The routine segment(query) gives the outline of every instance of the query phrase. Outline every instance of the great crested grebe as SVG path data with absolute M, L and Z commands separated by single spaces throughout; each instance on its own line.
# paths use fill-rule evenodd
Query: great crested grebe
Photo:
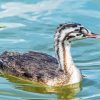
M 44 53 L 40 53 L 31 51 L 27 53 L 9 52 L 6 51 L 0 55 L 0 72 L 5 73 L 7 73 L 19 77 L 33 81 L 39 82 L 47 85 L 54 86 L 59 86 L 72 84 L 80 82 L 82 80 L 82 76 L 78 68 L 74 65 L 71 55 L 70 50 L 70 46 L 72 41 L 77 40 L 88 38 L 100 38 L 100 35 L 97 35 L 91 32 L 80 24 L 76 23 L 65 23 L 60 25 L 59 26 L 55 34 L 55 51 L 57 55 L 57 60 L 53 57 Z

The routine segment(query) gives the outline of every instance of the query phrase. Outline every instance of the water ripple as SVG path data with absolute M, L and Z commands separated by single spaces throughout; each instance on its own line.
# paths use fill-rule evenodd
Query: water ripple
M 0 21 L 0 25 L 5 26 L 2 28 L 0 28 L 0 30 L 2 30 L 10 28 L 14 28 L 25 27 L 25 25 L 21 23 L 1 23 Z
M 10 43 L 15 43 L 26 42 L 26 40 L 22 39 L 18 39 L 14 38 L 16 39 L 0 39 L 0 43 L 5 43 L 3 42 Z

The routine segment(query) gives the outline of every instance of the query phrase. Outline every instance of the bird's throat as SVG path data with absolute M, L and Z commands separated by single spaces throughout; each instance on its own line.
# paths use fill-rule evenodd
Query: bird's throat
M 71 68 L 73 65 L 73 61 L 71 55 L 70 48 L 70 44 L 66 42 L 62 43 L 59 43 L 58 46 L 57 51 L 58 49 L 57 57 L 58 55 L 58 60 L 60 68 L 61 69 L 65 72 L 67 72 L 71 71 L 72 68 Z

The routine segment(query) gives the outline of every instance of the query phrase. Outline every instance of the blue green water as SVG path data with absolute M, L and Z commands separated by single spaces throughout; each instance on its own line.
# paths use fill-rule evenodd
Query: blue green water
M 58 24 L 68 22 L 77 22 L 82 24 L 93 32 L 100 34 L 100 5 L 99 0 L 0 0 L 0 25 L 5 27 L 0 29 L 0 52 L 2 52 L 6 50 L 13 51 L 26 52 L 32 50 L 40 52 L 44 52 L 49 54 L 53 56 L 55 56 L 54 48 L 54 43 L 53 39 L 55 30 Z M 85 78 L 83 81 L 83 83 L 81 91 L 76 95 L 75 99 L 71 99 L 72 100 L 100 100 L 100 40 L 98 39 L 88 39 L 84 40 L 78 41 L 72 44 L 72 55 L 76 65 L 80 68 Z M 21 82 L 23 83 L 19 82 L 12 81 L 8 78 L 4 77 L 0 77 L 0 100 L 42 100 L 61 100 L 57 94 L 55 93 L 46 93 L 36 92 L 35 90 L 37 86 L 32 85 L 31 88 L 29 83 Z M 65 95 L 69 95 L 67 93 L 65 90 Z M 69 99 L 65 99 L 65 100 L 69 100 Z

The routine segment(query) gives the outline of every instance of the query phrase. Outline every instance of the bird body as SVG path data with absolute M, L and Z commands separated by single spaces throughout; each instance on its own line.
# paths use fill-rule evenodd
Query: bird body
M 70 23 L 66 24 L 62 24 L 58 27 L 56 32 L 55 35 L 55 50 L 57 59 L 51 56 L 44 53 L 40 53 L 31 51 L 26 53 L 10 52 L 5 51 L 5 52 L 0 55 L 0 72 L 5 73 L 11 74 L 15 76 L 19 77 L 33 81 L 39 82 L 47 85 L 54 86 L 62 86 L 77 83 L 81 81 L 82 81 L 82 77 L 81 73 L 77 67 L 75 65 L 72 59 L 71 53 L 70 52 L 71 42 L 76 40 L 88 38 L 99 38 L 100 36 L 95 34 L 91 32 L 85 28 L 80 24 L 76 23 Z
M 39 82 L 45 84 L 52 86 L 57 86 L 66 84 L 68 81 L 69 75 L 65 74 L 62 70 L 59 70 L 58 63 L 56 59 L 57 58 L 55 58 L 44 53 L 40 53 L 31 51 L 27 53 L 10 52 L 5 51 L 5 52 L 1 54 L 0 58 L 2 61 L 0 66 L 0 70 L 1 69 L 3 73 L 6 73 L 19 77 L 33 81 Z

